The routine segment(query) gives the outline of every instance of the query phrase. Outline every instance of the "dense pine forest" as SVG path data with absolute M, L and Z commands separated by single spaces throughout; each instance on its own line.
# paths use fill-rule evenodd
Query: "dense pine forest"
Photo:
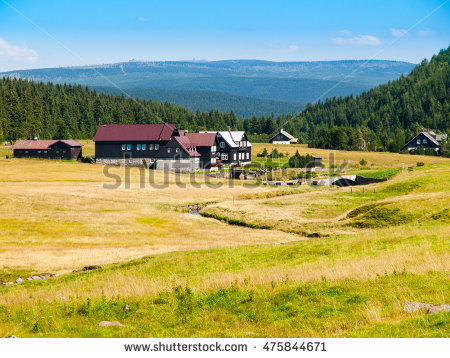
M 377 87 L 356 97 L 350 96 L 343 98 L 328 99 L 315 105 L 309 104 L 305 110 L 298 114 L 279 118 L 285 129 L 303 141 L 314 147 L 337 149 L 373 150 L 376 146 L 381 149 L 398 152 L 406 141 L 423 128 L 427 128 L 446 133 L 450 132 L 450 47 L 433 56 L 429 63 L 426 59 L 409 74 L 399 79 Z
M 449 84 L 450 80 L 450 47 L 432 58 L 429 62 L 425 60 L 408 75 L 359 95 L 327 99 L 323 102 L 308 105 L 305 110 L 295 115 L 265 117 L 240 119 L 232 112 L 211 111 L 207 112 L 193 111 L 167 103 L 161 103 L 150 100 L 129 98 L 98 93 L 80 85 L 68 85 L 37 83 L 25 80 L 5 78 L 0 79 L 0 139 L 11 140 L 26 138 L 92 138 L 99 124 L 153 123 L 166 122 L 176 123 L 179 128 L 192 131 L 205 130 L 224 130 L 229 126 L 235 130 L 246 130 L 253 141 L 265 141 L 281 127 L 311 146 L 324 148 L 365 150 L 382 149 L 398 152 L 407 139 L 424 127 L 443 132 L 449 132 L 450 104 Z

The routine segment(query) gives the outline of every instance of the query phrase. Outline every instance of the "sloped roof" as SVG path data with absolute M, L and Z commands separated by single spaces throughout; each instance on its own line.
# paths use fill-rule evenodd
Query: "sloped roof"
M 216 132 L 221 135 L 221 136 L 230 146 L 234 148 L 239 147 L 239 146 L 236 142 L 242 141 L 243 137 L 245 136 L 245 132 L 243 131 L 218 131 L 220 132 Z M 248 145 L 246 146 L 250 147 L 253 145 L 248 140 Z
M 287 137 L 290 141 L 295 140 L 293 141 L 298 141 L 298 139 L 294 137 L 289 133 L 285 131 L 282 128 L 280 131 L 271 138 L 270 137 L 270 141 L 279 134 L 281 134 Z
M 440 145 L 436 139 L 429 133 L 431 132 L 426 131 L 422 131 L 416 135 L 405 144 L 402 149 L 406 148 L 411 142 L 415 141 L 417 137 L 421 134 L 422 134 L 433 143 L 438 146 Z
M 58 140 L 17 140 L 12 147 L 12 149 L 47 149 L 52 145 L 58 142 Z
M 191 157 L 199 157 L 202 155 L 198 152 L 197 152 L 196 148 L 190 141 L 186 136 L 176 136 L 172 137 L 172 140 L 176 141 L 183 150 L 187 154 Z M 156 157 L 158 157 L 163 153 L 165 148 L 172 142 L 170 140 L 166 145 L 165 144 L 157 154 Z
M 434 143 L 439 146 L 439 144 L 435 138 L 435 136 L 433 136 L 428 132 L 422 132 L 424 135 Z
M 67 145 L 73 147 L 80 147 L 83 145 L 82 144 L 74 140 L 17 140 L 12 147 L 12 149 L 25 149 L 27 150 L 32 149 L 30 150 L 48 149 L 53 145 L 59 142 L 65 143 Z
M 190 141 L 188 137 L 184 136 L 176 136 L 172 138 L 178 142 L 184 151 L 190 156 L 195 156 L 193 157 L 201 156 L 201 154 L 196 150 L 196 146 Z
M 94 137 L 93 141 L 147 141 L 166 140 L 170 140 L 175 130 L 175 124 L 163 123 L 165 124 L 136 124 L 114 125 L 100 125 Z
M 216 131 L 212 133 L 186 133 L 184 137 L 188 138 L 193 145 L 201 147 L 202 146 L 212 146 L 215 144 L 215 140 L 217 135 Z
M 81 147 L 82 145 L 82 144 L 74 140 L 62 140 L 60 141 L 72 147 Z

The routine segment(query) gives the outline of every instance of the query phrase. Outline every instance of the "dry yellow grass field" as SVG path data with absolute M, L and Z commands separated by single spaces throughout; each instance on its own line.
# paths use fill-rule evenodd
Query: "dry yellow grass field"
M 129 189 L 123 182 L 115 191 L 102 187 L 115 181 L 103 174 L 103 166 L 63 161 L 16 159 L 0 159 L 0 274 L 9 280 L 43 272 L 62 273 L 60 278 L 28 282 L 0 288 L 0 317 L 14 317 L 0 328 L 0 336 L 15 334 L 22 336 L 192 336 L 244 336 L 249 329 L 263 336 L 293 336 L 301 325 L 303 336 L 395 336 L 399 334 L 403 336 L 446 336 L 445 317 L 427 318 L 427 328 L 420 328 L 424 320 L 403 315 L 400 310 L 404 302 L 418 300 L 442 304 L 448 301 L 449 242 L 450 166 L 448 159 L 430 157 L 439 163 L 402 171 L 389 181 L 355 189 L 306 186 L 291 188 L 248 186 L 245 182 L 214 179 L 207 183 L 204 176 L 179 175 L 129 168 Z M 179 320 L 182 295 L 169 293 L 179 286 L 192 288 L 199 302 L 210 294 L 222 303 L 207 314 L 210 303 L 197 303 L 201 309 L 196 317 L 204 322 L 195 329 Z M 122 302 L 129 302 L 133 308 L 126 330 L 115 331 L 92 328 L 92 320 L 115 319 L 126 320 L 121 309 Z M 230 307 L 251 304 L 244 312 L 256 312 L 263 317 L 270 313 L 274 323 L 260 324 L 258 320 L 227 316 L 228 301 L 220 301 L 221 294 L 229 295 Z M 295 305 L 313 320 L 304 320 L 297 314 L 284 318 L 275 314 L 281 301 L 288 311 Z M 397 156 L 378 158 L 383 153 L 374 153 L 378 168 L 397 168 Z M 194 203 L 209 203 L 201 212 L 206 217 L 183 212 L 183 207 Z M 325 320 L 317 302 L 322 301 L 339 311 Z M 155 184 L 171 183 L 163 187 L 139 186 L 142 172 L 147 181 L 151 173 Z M 79 274 L 69 273 L 88 265 L 102 265 L 101 269 Z M 109 173 L 126 177 L 125 168 L 113 167 Z M 177 324 L 164 326 L 162 317 L 173 317 Z M 42 323 L 42 315 L 56 317 L 52 322 Z M 311 292 L 306 295 L 298 295 L 298 285 Z M 104 313 L 114 306 L 119 308 L 117 313 Z M 144 315 L 151 325 L 142 325 Z M 267 301 L 276 306 L 265 307 Z

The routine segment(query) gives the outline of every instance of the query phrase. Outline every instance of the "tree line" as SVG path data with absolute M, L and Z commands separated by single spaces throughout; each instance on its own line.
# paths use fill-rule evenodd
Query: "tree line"
M 168 103 L 162 103 L 144 99 L 127 98 L 123 95 L 109 95 L 78 85 L 44 83 L 12 78 L 0 78 L 0 140 L 30 139 L 37 137 L 42 139 L 59 138 L 88 139 L 93 137 L 99 124 L 160 123 L 165 122 L 175 123 L 178 128 L 191 131 L 210 130 L 226 130 L 228 126 L 233 130 L 245 130 L 252 141 L 267 142 L 281 127 L 299 139 L 299 143 L 308 143 L 311 147 L 352 150 L 386 150 L 398 152 L 408 139 L 419 132 L 422 127 L 449 133 L 450 104 L 450 47 L 433 56 L 429 63 L 426 59 L 408 75 L 365 92 L 360 95 L 327 99 L 314 105 L 310 104 L 299 114 L 276 117 L 272 115 L 239 119 L 233 111 L 228 112 L 191 110 Z

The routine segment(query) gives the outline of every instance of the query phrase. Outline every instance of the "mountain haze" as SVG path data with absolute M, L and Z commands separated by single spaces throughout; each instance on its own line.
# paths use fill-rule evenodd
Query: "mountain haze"
M 79 84 L 104 88 L 107 92 L 118 93 L 119 88 L 125 92 L 144 98 L 166 101 L 192 109 L 210 110 L 211 108 L 225 111 L 232 109 L 240 116 L 268 114 L 272 112 L 279 114 L 296 113 L 307 102 L 314 102 L 320 99 L 359 94 L 377 85 L 397 78 L 410 72 L 415 65 L 406 62 L 373 60 L 365 61 L 276 62 L 252 60 L 230 60 L 207 62 L 186 61 L 142 62 L 135 61 L 103 65 L 25 70 L 6 72 L 0 75 L 16 78 L 30 79 L 35 81 Z M 260 101 L 255 99 L 270 100 L 275 102 Z M 204 93 L 204 100 L 199 100 Z M 247 97 L 238 98 L 232 96 Z

